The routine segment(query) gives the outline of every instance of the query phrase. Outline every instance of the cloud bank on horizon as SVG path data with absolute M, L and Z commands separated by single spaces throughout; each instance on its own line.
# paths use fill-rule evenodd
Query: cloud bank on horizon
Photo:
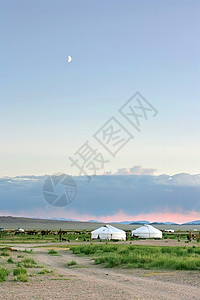
M 156 171 L 156 169 L 150 168 L 142 168 L 141 166 L 137 165 L 135 166 L 134 166 L 130 168 L 122 168 L 118 169 L 116 173 L 114 174 L 121 175 L 132 175 L 130 174 L 135 175 L 153 175 Z M 110 175 L 113 173 L 109 172 L 106 174 Z
M 116 174 L 93 176 L 89 184 L 85 177 L 74 177 L 77 184 L 78 191 L 75 199 L 70 205 L 60 208 L 52 207 L 43 199 L 42 192 L 42 186 L 46 176 L 32 176 L 16 177 L 12 178 L 8 177 L 0 178 L 0 215 L 6 215 L 48 218 L 65 218 L 81 220 L 86 220 L 95 219 L 106 222 L 117 221 L 147 219 L 151 221 L 166 221 L 183 222 L 197 219 L 200 212 L 200 174 L 193 175 L 185 173 L 176 174 L 172 176 L 163 174 L 157 176 L 153 175 L 155 169 L 144 169 L 138 166 L 128 169 L 119 169 Z

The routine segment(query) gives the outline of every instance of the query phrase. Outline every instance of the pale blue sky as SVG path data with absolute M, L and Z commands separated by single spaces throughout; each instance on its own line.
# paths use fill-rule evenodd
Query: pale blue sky
M 0 123 L 1 127 L 0 138 L 1 142 L 0 155 L 0 176 L 10 176 L 26 174 L 49 174 L 59 172 L 78 174 L 76 170 L 71 168 L 68 159 L 87 140 L 94 142 L 92 135 L 113 115 L 118 116 L 117 109 L 138 90 L 160 111 L 157 117 L 148 121 L 140 134 L 135 133 L 135 140 L 130 142 L 114 159 L 108 156 L 111 160 L 105 171 L 114 171 L 120 168 L 128 168 L 134 165 L 157 169 L 159 173 L 175 174 L 180 172 L 199 173 L 200 163 L 199 156 L 200 138 L 200 100 L 200 61 L 199 57 L 200 49 L 199 34 L 200 22 L 199 18 L 200 8 L 200 1 L 125 1 L 58 1 L 46 0 L 12 1 L 8 0 L 0 2 L 1 70 L 1 98 Z M 72 63 L 67 63 L 67 55 L 72 55 Z M 94 143 L 102 151 L 101 147 Z

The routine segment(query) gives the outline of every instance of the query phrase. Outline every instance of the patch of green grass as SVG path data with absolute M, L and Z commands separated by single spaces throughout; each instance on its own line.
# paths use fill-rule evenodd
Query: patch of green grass
M 13 258 L 11 257 L 9 258 L 8 258 L 7 262 L 10 263 L 14 263 Z
M 26 274 L 22 274 L 18 276 L 14 276 L 14 281 L 16 281 L 27 282 L 28 280 L 28 278 Z
M 53 273 L 53 270 L 48 270 L 50 269 L 43 268 L 42 270 L 38 272 L 38 274 L 43 275 L 44 274 Z
M 91 255 L 94 259 L 96 264 L 102 264 L 106 267 L 110 268 L 117 267 L 129 268 L 160 269 L 183 270 L 200 270 L 200 247 L 193 247 L 179 246 L 175 247 L 163 246 L 144 246 L 122 245 L 107 245 L 83 245 L 70 247 L 74 254 L 83 255 Z
M 88 269 L 90 267 L 83 265 L 74 265 L 73 268 L 86 269 L 87 268 Z
M 19 267 L 14 269 L 13 270 L 14 280 L 16 281 L 18 280 L 22 282 L 27 282 L 28 280 L 27 274 L 27 270 L 25 268 Z
M 33 249 L 28 250 L 26 249 L 24 250 L 18 250 L 19 253 L 24 253 L 33 254 Z
M 25 257 L 27 258 L 23 258 L 22 263 L 36 264 L 36 262 L 33 258 L 29 257 Z
M 56 250 L 52 249 L 51 248 L 48 252 L 49 255 L 61 256 L 60 255 Z
M 68 264 L 67 262 L 67 266 L 70 266 L 77 265 L 77 262 L 74 260 L 70 261 Z
M 37 265 L 36 261 L 32 258 L 30 257 L 25 257 L 27 258 L 23 258 L 22 261 L 18 262 L 18 265 L 19 267 L 32 268 L 36 267 Z
M 13 275 L 16 276 L 23 274 L 27 274 L 27 270 L 25 268 L 19 267 L 14 269 L 13 270 Z
M 21 274 L 18 278 L 19 281 L 23 282 L 27 282 L 28 280 L 28 278 L 26 274 Z
M 109 252 L 113 252 L 117 251 L 118 247 L 119 246 L 111 245 L 95 245 L 91 244 L 89 245 L 85 245 L 70 247 L 74 254 L 80 254 L 89 255 L 99 253 Z
M 33 254 L 33 249 L 28 250 L 26 249 L 23 251 L 22 252 L 26 253 Z
M 6 281 L 5 280 L 8 275 L 9 275 L 9 270 L 5 268 L 0 268 L 0 282 Z
M 2 247 L 1 246 L 0 251 L 8 251 L 8 247 Z
M 4 249 L 0 249 L 0 256 L 10 256 L 10 254 L 6 248 Z

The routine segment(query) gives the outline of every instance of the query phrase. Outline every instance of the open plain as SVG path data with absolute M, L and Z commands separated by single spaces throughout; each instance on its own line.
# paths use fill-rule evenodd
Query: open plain
M 1 256 L 1 266 L 5 266 L 10 269 L 10 273 L 4 282 L 0 282 L 0 300 L 20 299 L 24 300 L 33 299 L 43 300 L 50 299 L 133 299 L 199 299 L 200 291 L 200 274 L 199 269 L 195 270 L 176 270 L 162 269 L 127 268 L 119 267 L 107 268 L 103 265 L 94 263 L 94 256 L 74 255 L 70 248 L 84 246 L 91 247 L 95 246 L 110 247 L 130 247 L 130 245 L 138 247 L 166 247 L 185 247 L 184 241 L 168 240 L 167 242 L 163 240 L 137 240 L 132 241 L 113 243 L 115 242 L 95 242 L 91 244 L 90 242 L 66 242 L 42 243 L 41 241 L 37 244 L 26 243 L 22 244 L 18 243 L 4 244 L 0 246 L 7 254 Z M 12 273 L 12 269 L 17 267 L 26 267 L 28 276 L 28 280 L 24 282 L 17 280 Z M 192 241 L 187 248 L 199 249 L 197 241 Z M 33 265 L 22 265 L 26 258 L 33 260 Z M 13 263 L 7 264 L 8 258 L 12 258 Z

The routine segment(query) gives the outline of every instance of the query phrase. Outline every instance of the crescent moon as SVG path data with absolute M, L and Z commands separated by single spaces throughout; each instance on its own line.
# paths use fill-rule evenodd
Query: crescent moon
M 67 60 L 69 64 L 72 60 L 72 57 L 70 56 L 68 56 Z

